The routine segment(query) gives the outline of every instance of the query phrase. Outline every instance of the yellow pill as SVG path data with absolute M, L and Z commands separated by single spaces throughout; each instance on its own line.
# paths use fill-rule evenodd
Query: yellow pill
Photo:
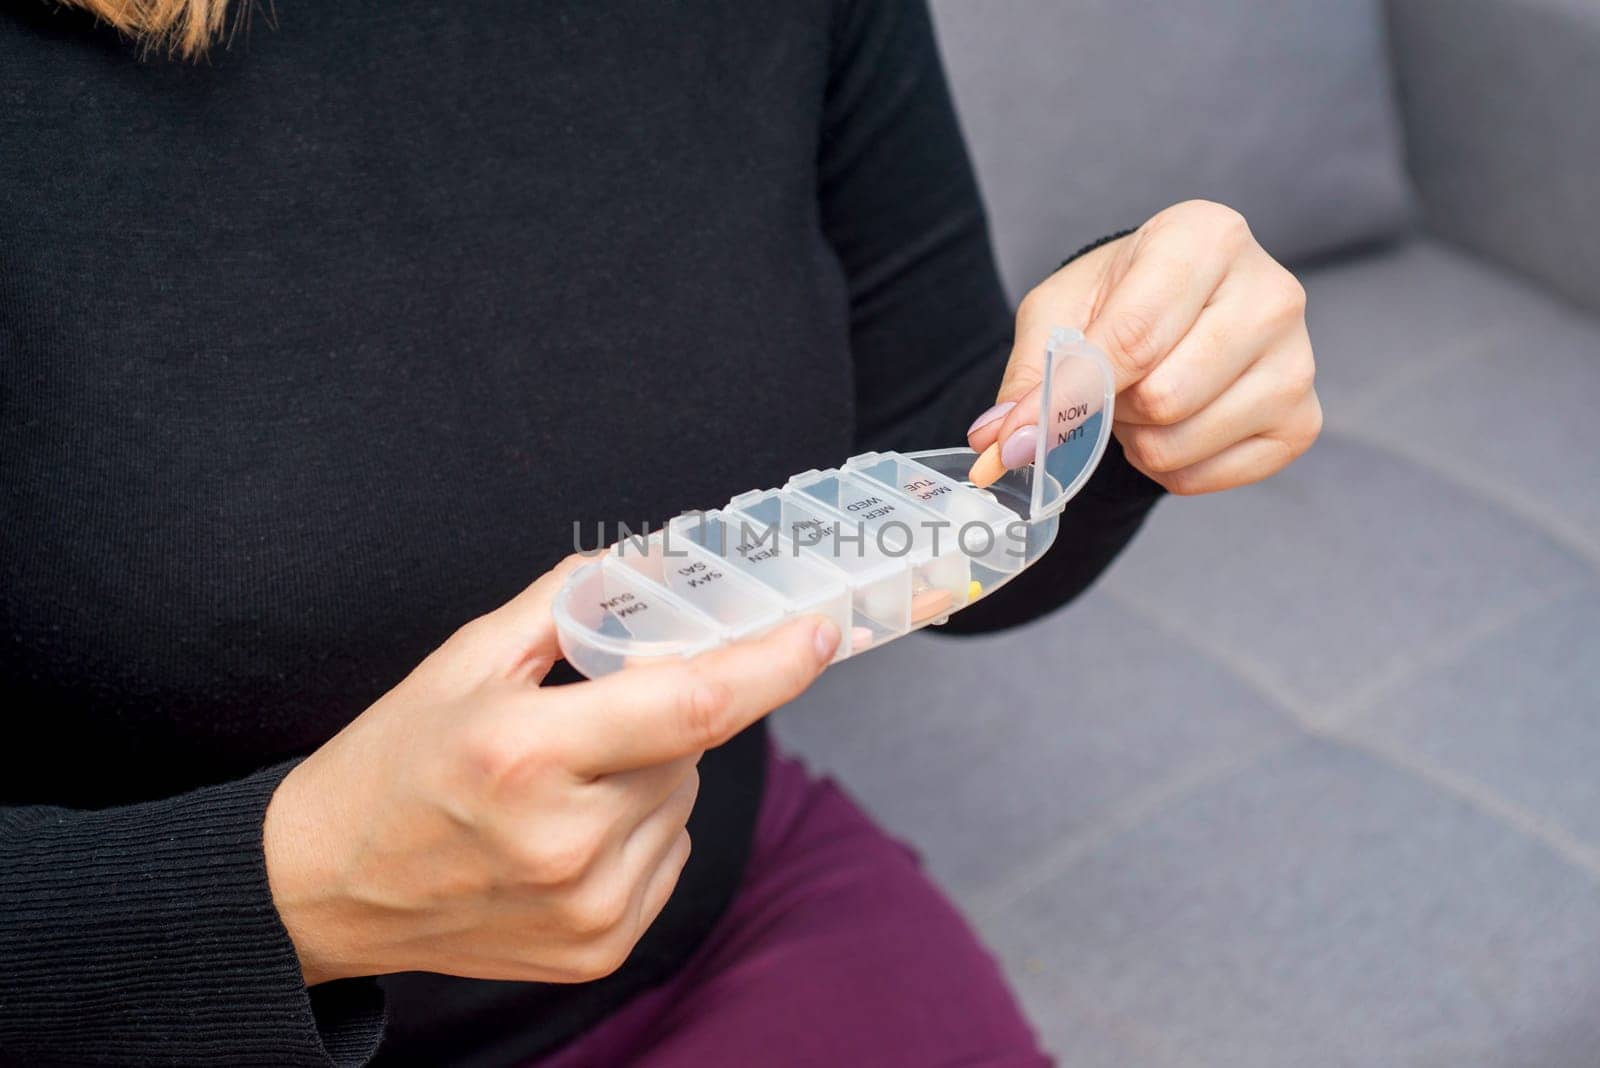
M 968 604 L 976 600 L 983 595 L 983 588 L 980 582 L 976 580 L 969 581 L 967 596 Z

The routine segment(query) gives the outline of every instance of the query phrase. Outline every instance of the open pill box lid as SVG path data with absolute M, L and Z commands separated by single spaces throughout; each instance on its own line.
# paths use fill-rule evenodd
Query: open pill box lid
M 1028 519 L 1035 522 L 1058 514 L 1090 478 L 1103 456 L 1110 436 L 1116 385 L 1108 357 L 1077 330 L 1057 327 L 1050 336 L 1041 382 L 1038 424 L 1041 428 L 1034 463 L 1027 471 L 1045 473 L 1049 478 L 1032 478 Z
M 720 509 L 680 514 L 660 530 L 624 538 L 570 576 L 555 602 L 554 613 L 563 656 L 581 673 L 592 678 L 637 663 L 691 656 L 768 630 L 795 615 L 816 614 L 832 619 L 841 631 L 837 660 L 947 618 L 1015 577 L 1054 543 L 1061 509 L 1083 488 L 1105 453 L 1112 422 L 1115 387 L 1108 359 L 1076 330 L 1056 329 L 1050 336 L 1038 383 L 1034 461 L 980 490 L 966 479 L 977 454 L 965 447 L 904 453 L 872 452 L 851 457 L 839 468 L 795 474 L 781 487 L 738 494 Z

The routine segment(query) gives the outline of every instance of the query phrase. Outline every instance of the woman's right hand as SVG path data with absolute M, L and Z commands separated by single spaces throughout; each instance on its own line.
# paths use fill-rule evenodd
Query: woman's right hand
M 684 661 L 635 667 L 594 681 L 544 689 L 538 685 L 560 654 L 549 606 L 580 557 L 571 557 L 501 608 L 466 624 L 404 680 L 286 776 L 267 808 L 263 842 L 271 891 L 309 984 L 345 977 L 417 970 L 483 978 L 557 982 L 591 981 L 616 970 L 668 900 L 690 851 L 685 825 L 697 796 L 699 756 L 805 690 L 830 660 L 840 635 L 831 623 L 813 617 L 794 621 L 766 635 Z

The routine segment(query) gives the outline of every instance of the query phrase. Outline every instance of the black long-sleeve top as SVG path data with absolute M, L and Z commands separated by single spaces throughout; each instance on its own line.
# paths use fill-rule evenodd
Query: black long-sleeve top
M 596 522 L 652 523 L 868 448 L 949 446 L 993 396 L 1012 328 L 922 0 L 587 0 L 277 4 L 204 62 L 154 56 L 46 0 L 0 8 L 0 685 L 8 730 L 0 751 L 0 1062 L 318 1064 L 381 1063 L 503 1063 L 551 1048 L 674 968 L 734 894 L 763 786 L 761 727 L 705 757 L 692 856 L 673 900 L 621 971 L 602 982 L 566 987 L 406 975 L 305 987 L 268 891 L 261 850 L 262 813 L 278 780 L 467 619 L 501 603 L 577 544 L 594 548 Z M 950 631 L 1002 627 L 1052 610 L 1084 588 L 1133 533 L 1157 493 L 1113 450 L 1063 518 L 1058 545 L 1021 580 L 952 620 Z

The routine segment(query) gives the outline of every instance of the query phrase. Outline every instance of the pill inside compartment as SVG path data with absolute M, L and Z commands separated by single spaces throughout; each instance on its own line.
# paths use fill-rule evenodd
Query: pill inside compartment
M 632 664 L 661 659 L 692 656 L 719 645 L 723 639 L 711 623 L 629 568 L 606 567 L 605 558 L 577 569 L 561 590 L 553 607 L 559 643 L 564 658 L 581 674 L 594 679 Z
M 1028 525 L 1023 514 L 1005 504 L 992 492 L 978 489 L 914 459 L 892 452 L 873 452 L 853 457 L 845 463 L 845 470 L 905 494 L 926 509 L 940 515 L 948 525 L 946 533 L 972 562 L 973 593 L 980 596 L 1002 585 L 1028 564 Z M 1027 504 L 1025 495 L 1018 504 Z
M 647 536 L 621 539 L 602 562 L 604 567 L 627 568 L 710 620 L 727 641 L 759 634 L 780 623 L 786 614 L 786 605 L 774 592 L 684 539 L 673 540 L 666 529 Z
M 941 514 L 926 508 L 897 489 L 848 471 L 831 470 L 807 472 L 793 477 L 785 488 L 820 501 L 845 519 L 841 540 L 847 537 L 910 565 L 913 581 L 910 624 L 913 628 L 943 621 L 953 611 L 965 606 L 973 596 L 971 563 L 957 542 L 954 528 Z
M 1037 488 L 1047 495 L 1060 495 L 1059 483 L 1048 471 L 1038 472 L 1031 466 L 1007 472 L 996 482 L 980 490 L 964 486 L 1010 512 L 1024 523 L 1019 533 L 1026 542 L 1020 569 L 1008 575 L 1001 574 L 996 577 L 1001 584 L 1036 562 L 1054 543 L 1059 525 L 1057 513 L 1035 518 L 1031 511 L 1031 499 Z M 959 484 L 963 483 L 976 455 L 971 449 L 961 448 L 916 451 L 904 457 L 928 468 L 946 479 Z M 984 593 L 992 592 L 993 587 L 985 583 Z
M 682 515 L 669 522 L 667 530 L 670 543 L 734 569 L 765 586 L 785 602 L 788 615 L 817 614 L 833 620 L 841 636 L 834 660 L 842 660 L 852 654 L 852 592 L 843 575 L 801 554 L 797 546 L 774 524 L 763 524 L 738 513 L 715 511 Z
M 907 632 L 911 627 L 912 575 L 906 561 L 887 557 L 864 544 L 842 544 L 836 536 L 841 520 L 837 513 L 800 494 L 782 490 L 757 490 L 738 495 L 729 502 L 728 512 L 750 521 L 759 529 L 775 528 L 797 548 L 801 557 L 830 571 L 845 583 L 851 594 L 850 644 L 853 653 Z

